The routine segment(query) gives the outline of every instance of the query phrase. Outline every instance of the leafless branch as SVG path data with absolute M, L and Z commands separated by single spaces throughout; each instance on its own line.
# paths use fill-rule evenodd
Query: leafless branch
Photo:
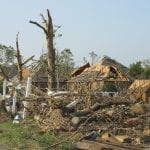
M 28 22 L 36 25 L 40 28 L 44 30 L 42 31 L 44 31 L 46 35 L 48 34 L 46 30 L 43 26 L 38 23 L 34 21 L 30 21 Z
M 47 23 L 48 28 L 47 29 L 48 33 L 53 34 L 53 30 L 52 19 L 50 15 L 50 13 L 48 9 L 47 8 L 48 21 L 48 25 Z
M 41 18 L 42 16 L 43 23 L 47 24 L 47 20 L 45 18 L 43 14 L 40 14 Z
M 47 9 L 48 18 L 50 21 L 51 18 L 49 10 Z
M 24 65 L 34 58 L 34 56 L 32 56 L 30 57 L 22 63 L 22 67 Z
M 32 56 L 26 60 L 22 63 L 22 67 L 24 65 L 34 58 L 34 56 Z
M 17 54 L 19 52 L 20 55 L 19 49 L 19 45 L 18 41 L 19 31 L 16 36 L 16 42 Z M 17 58 L 17 55 L 16 56 Z

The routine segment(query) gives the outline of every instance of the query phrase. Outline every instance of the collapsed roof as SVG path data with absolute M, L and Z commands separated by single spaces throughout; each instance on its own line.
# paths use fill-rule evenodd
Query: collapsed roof
M 133 79 L 129 74 L 128 68 L 121 64 L 115 60 L 114 60 L 109 57 L 105 56 L 100 62 L 90 67 L 86 67 L 84 70 L 83 67 L 79 68 L 78 72 L 82 72 L 79 74 L 75 74 L 75 71 L 70 82 L 85 82 L 93 79 L 96 80 L 101 80 L 118 81 L 132 81 Z
M 90 67 L 90 65 L 91 64 L 87 63 L 86 64 L 73 71 L 73 74 L 72 72 L 71 77 L 74 77 L 81 74 L 85 69 Z

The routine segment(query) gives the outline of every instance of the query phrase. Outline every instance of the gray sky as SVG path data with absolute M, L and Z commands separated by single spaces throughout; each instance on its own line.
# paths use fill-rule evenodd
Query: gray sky
M 20 48 L 23 55 L 27 57 L 33 55 L 40 56 L 42 52 L 42 49 L 46 49 L 45 44 L 44 34 L 42 30 L 37 27 L 33 25 L 28 23 L 30 19 L 31 20 L 41 22 L 40 13 L 46 14 L 46 9 L 50 10 L 53 20 L 53 24 L 58 25 L 62 25 L 61 29 L 58 32 L 64 35 L 56 41 L 56 48 L 60 50 L 66 48 L 70 48 L 74 54 L 74 58 L 77 64 L 81 64 L 84 56 L 89 60 L 89 52 L 93 51 L 100 56 L 106 55 L 111 57 L 128 66 L 130 64 L 136 61 L 145 59 L 150 57 L 150 1 L 148 0 L 1 0 L 0 11 L 1 24 L 0 25 L 0 44 L 10 45 L 15 48 L 15 41 L 17 32 L 20 32 L 19 38 Z

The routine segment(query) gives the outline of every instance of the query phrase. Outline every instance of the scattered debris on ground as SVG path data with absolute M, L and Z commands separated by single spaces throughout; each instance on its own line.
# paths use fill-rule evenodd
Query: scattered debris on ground
M 49 92 L 49 94 L 43 92 L 38 89 L 34 88 L 34 92 L 27 97 L 23 96 L 26 94 L 21 94 L 22 88 L 21 88 L 16 92 L 21 93 L 16 96 L 17 101 L 16 104 L 17 110 L 15 114 L 11 115 L 9 111 L 7 114 L 6 104 L 8 104 L 6 99 L 2 101 L 1 106 L 3 108 L 0 113 L 1 117 L 0 121 L 4 121 L 13 116 L 14 118 L 14 123 L 19 123 L 19 119 L 23 119 L 22 115 L 25 108 L 27 115 L 34 119 L 37 123 L 42 132 L 53 130 L 74 134 L 76 132 L 81 133 L 81 137 L 75 146 L 76 149 L 80 149 L 91 150 L 92 145 L 96 145 L 97 149 L 118 149 L 122 150 L 127 149 L 145 149 L 150 143 L 150 105 L 146 103 L 136 101 L 136 100 L 131 98 L 129 95 L 123 96 L 106 97 L 101 95 L 97 93 L 89 95 L 85 95 L 85 93 L 82 93 L 65 91 Z M 18 119 L 16 122 L 15 119 Z

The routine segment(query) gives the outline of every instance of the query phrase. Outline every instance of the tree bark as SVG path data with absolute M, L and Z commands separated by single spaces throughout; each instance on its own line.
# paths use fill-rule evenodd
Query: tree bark
M 22 59 L 20 53 L 19 47 L 18 38 L 19 32 L 16 36 L 16 41 L 17 55 L 16 53 L 17 61 L 18 66 L 17 64 L 19 75 L 19 79 L 21 82 L 23 78 L 22 71 Z
M 51 39 L 47 39 L 47 43 L 48 53 L 48 61 L 47 59 L 48 65 L 48 84 L 49 82 L 48 87 L 50 90 L 51 90 L 55 88 L 55 53 L 53 47 L 52 40 Z
M 34 24 L 43 30 L 45 34 L 47 43 L 47 54 L 48 58 L 47 56 L 48 70 L 47 68 L 48 74 L 48 87 L 51 91 L 52 90 L 55 88 L 55 50 L 53 46 L 53 39 L 54 35 L 53 26 L 52 19 L 50 15 L 49 11 L 47 8 L 47 13 L 48 19 L 46 20 L 43 15 L 42 13 L 41 15 L 43 22 L 43 26 L 36 22 L 32 21 L 28 22 Z

